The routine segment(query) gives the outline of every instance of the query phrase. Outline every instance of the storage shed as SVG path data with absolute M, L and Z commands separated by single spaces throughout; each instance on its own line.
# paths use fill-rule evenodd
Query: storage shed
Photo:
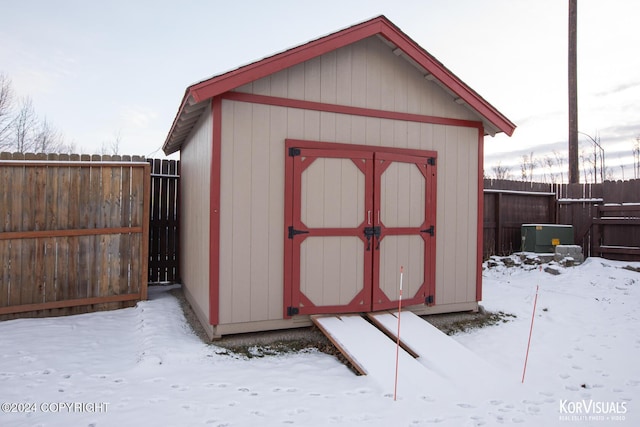
M 510 136 L 516 126 L 392 23 L 383 15 L 188 87 L 163 147 L 166 154 L 181 151 L 181 267 L 185 295 L 211 338 L 228 334 L 311 325 L 310 314 L 374 311 L 397 307 L 400 266 L 404 266 L 403 304 L 419 314 L 476 310 L 481 299 L 483 136 L 503 132 Z

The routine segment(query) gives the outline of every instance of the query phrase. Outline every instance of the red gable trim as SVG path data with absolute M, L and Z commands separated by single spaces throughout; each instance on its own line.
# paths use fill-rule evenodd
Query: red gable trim
M 187 91 L 197 102 L 208 99 L 295 65 L 356 42 L 375 35 L 381 35 L 399 48 L 409 57 L 424 68 L 443 84 L 501 131 L 511 136 L 516 126 L 432 56 L 394 25 L 384 15 L 373 19 L 280 53 L 221 75 L 209 79 L 191 86 Z

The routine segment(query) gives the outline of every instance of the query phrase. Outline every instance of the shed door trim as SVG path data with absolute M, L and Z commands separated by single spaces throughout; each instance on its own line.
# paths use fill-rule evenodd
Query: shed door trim
M 435 304 L 435 235 L 432 231 L 435 224 L 435 162 L 436 152 L 427 151 L 293 140 L 286 140 L 285 198 L 284 317 L 300 314 L 358 312 L 385 309 L 397 305 L 395 275 L 397 256 L 391 256 L 397 251 L 412 252 L 414 273 L 403 305 Z M 393 219 L 393 202 L 400 192 L 406 193 L 402 202 L 411 202 L 413 218 Z M 391 202 L 382 200 L 383 184 L 389 188 Z M 343 269 L 350 278 L 344 289 L 340 285 Z M 336 216 L 346 217 L 347 224 L 336 223 Z M 402 206 L 395 216 L 405 216 L 406 209 Z M 359 181 L 360 190 L 354 190 L 353 179 Z M 343 175 L 347 177 L 342 185 L 339 181 Z M 386 267 L 386 274 L 381 274 L 381 267 Z M 334 207 L 334 202 L 347 208 Z M 330 203 L 323 203 L 322 196 Z

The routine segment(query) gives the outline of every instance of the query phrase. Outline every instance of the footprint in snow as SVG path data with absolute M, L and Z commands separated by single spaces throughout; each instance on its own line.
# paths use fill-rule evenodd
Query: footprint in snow
M 492 405 L 498 405 L 503 403 L 503 401 L 501 400 L 491 400 L 490 403 Z
M 640 381 L 634 380 L 631 380 L 627 381 L 626 385 L 635 386 L 636 386 L 640 385 Z
M 560 378 L 565 379 L 567 379 L 571 377 L 569 374 L 559 374 Z
M 474 406 L 466 403 L 459 403 L 456 405 L 462 408 L 467 409 L 475 408 Z

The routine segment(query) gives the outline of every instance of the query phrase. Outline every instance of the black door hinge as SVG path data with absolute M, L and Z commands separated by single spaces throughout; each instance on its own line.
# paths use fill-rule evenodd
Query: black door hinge
M 435 228 L 434 225 L 431 225 L 428 229 L 420 230 L 421 233 L 427 233 L 431 235 L 433 237 L 435 232 Z
M 289 156 L 293 157 L 301 155 L 301 151 L 299 148 L 291 147 L 290 147 L 288 152 Z
M 292 317 L 290 316 L 298 315 L 299 313 L 299 308 L 295 307 L 293 307 L 289 306 L 288 308 L 287 306 L 287 316 Z
M 435 166 L 436 164 L 436 158 L 434 157 L 429 157 L 427 160 L 427 164 L 430 166 Z
M 289 226 L 288 229 L 288 237 L 289 239 L 293 239 L 295 235 L 304 234 L 308 234 L 309 232 L 310 231 L 300 230 L 295 230 L 293 226 Z
M 429 295 L 429 296 L 425 298 L 425 304 L 430 305 L 432 305 L 434 303 L 434 299 L 433 295 Z

